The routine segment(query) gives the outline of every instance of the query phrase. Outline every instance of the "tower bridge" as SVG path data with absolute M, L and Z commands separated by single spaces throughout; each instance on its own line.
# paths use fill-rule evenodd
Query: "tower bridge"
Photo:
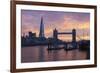
M 51 44 L 48 44 L 48 50 L 62 49 L 64 48 L 66 50 L 70 49 L 68 48 L 73 49 L 73 48 L 76 49 L 77 48 L 76 37 L 76 30 L 74 29 L 73 28 L 71 32 L 58 32 L 57 28 L 56 30 L 55 28 L 53 31 L 53 39 L 56 40 L 56 41 Z M 72 35 L 72 42 L 66 42 L 60 41 L 60 44 L 59 42 L 58 35 Z
M 76 30 L 74 29 L 72 29 L 72 32 L 57 32 L 59 31 L 55 28 L 53 31 L 53 38 L 58 39 L 58 35 L 72 35 L 72 42 L 76 42 Z

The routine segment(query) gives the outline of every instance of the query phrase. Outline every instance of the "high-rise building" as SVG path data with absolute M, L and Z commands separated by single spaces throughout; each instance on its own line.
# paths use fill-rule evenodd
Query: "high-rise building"
M 44 28 L 43 17 L 41 17 L 40 28 L 39 37 L 41 38 L 45 37 L 44 32 Z

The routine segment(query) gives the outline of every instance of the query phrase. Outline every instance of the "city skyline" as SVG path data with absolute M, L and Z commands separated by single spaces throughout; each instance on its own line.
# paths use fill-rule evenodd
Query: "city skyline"
M 41 20 L 41 17 L 43 17 L 44 29 L 44 33 L 46 37 L 52 37 L 53 33 L 52 35 L 54 29 L 56 28 L 59 32 L 71 32 L 73 28 L 77 30 L 77 36 L 80 36 L 80 38 L 83 38 L 83 34 L 84 34 L 84 38 L 87 39 L 89 39 L 90 31 L 89 32 L 90 28 L 90 14 L 88 13 L 84 13 L 80 12 L 82 13 L 76 12 L 60 12 L 56 11 L 58 12 L 54 11 L 45 11 L 29 10 L 22 10 L 21 13 L 22 17 L 21 15 L 22 21 L 22 30 L 21 35 L 25 34 L 26 36 L 30 30 L 31 32 L 36 33 L 37 38 L 39 36 L 39 32 Z M 71 35 L 67 35 L 62 36 L 59 36 L 60 39 L 65 40 L 71 40 L 71 36 L 70 38 Z

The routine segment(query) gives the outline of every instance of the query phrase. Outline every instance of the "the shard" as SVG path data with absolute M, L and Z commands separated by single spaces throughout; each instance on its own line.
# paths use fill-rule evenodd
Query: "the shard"
M 41 17 L 40 28 L 39 37 L 41 38 L 45 37 L 44 32 L 44 28 L 43 17 Z

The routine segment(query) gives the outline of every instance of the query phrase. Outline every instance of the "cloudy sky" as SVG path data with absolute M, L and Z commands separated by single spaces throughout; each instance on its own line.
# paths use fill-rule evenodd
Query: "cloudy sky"
M 41 17 L 43 17 L 44 28 L 45 28 L 44 30 L 46 38 L 47 37 L 52 37 L 53 33 L 53 29 L 55 29 L 55 27 L 58 31 L 59 32 L 71 32 L 73 28 L 76 29 L 77 35 L 77 40 L 85 38 L 83 39 L 89 39 L 90 31 L 90 13 L 84 13 L 80 12 L 82 13 L 76 12 L 60 12 L 56 11 L 58 12 L 54 11 L 45 11 L 29 10 L 21 10 L 21 20 L 22 26 L 21 30 L 22 29 L 21 33 L 23 36 L 23 34 L 27 35 L 29 31 L 32 31 L 34 34 L 35 32 L 38 38 L 39 32 Z M 71 36 L 72 35 L 59 35 L 59 39 L 66 40 L 70 40 L 72 39 Z

